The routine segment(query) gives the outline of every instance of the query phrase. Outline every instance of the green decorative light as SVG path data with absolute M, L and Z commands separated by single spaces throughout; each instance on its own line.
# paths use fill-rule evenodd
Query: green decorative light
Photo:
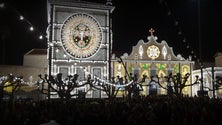
M 175 64 L 174 67 L 174 72 L 177 73 L 179 72 L 179 68 L 178 64 Z
M 148 69 L 150 66 L 150 64 L 141 64 L 141 68 L 144 70 Z
M 166 68 L 166 64 L 162 64 L 158 63 L 156 64 L 156 68 L 158 68 L 160 70 L 164 70 Z
M 159 69 L 162 70 L 166 68 L 166 64 L 160 64 L 160 65 Z

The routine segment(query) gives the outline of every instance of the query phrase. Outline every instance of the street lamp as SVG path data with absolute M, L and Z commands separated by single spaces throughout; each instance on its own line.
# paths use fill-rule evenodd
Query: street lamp
M 199 59 L 200 63 L 199 61 L 200 65 L 201 77 L 200 80 L 201 78 L 200 83 L 200 88 L 199 92 L 200 96 L 204 96 L 205 94 L 204 90 L 203 89 L 203 69 L 202 54 L 202 50 L 201 35 L 201 20 L 200 5 L 200 0 L 197 0 L 197 4 L 198 8 L 197 6 L 198 10 L 198 35 L 199 49 L 199 54 L 200 58 L 199 56 L 200 60 Z

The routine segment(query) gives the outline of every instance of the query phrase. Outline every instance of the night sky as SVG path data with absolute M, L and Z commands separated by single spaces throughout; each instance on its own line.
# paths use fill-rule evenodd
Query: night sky
M 201 0 L 199 14 L 198 11 L 198 4 L 197 0 L 143 0 L 139 0 L 135 1 L 127 0 L 127 2 L 123 0 L 113 0 L 113 5 L 116 7 L 112 14 L 113 34 L 113 51 L 121 54 L 125 52 L 130 53 L 132 49 L 137 43 L 141 39 L 147 42 L 147 36 L 150 35 L 149 30 L 151 28 L 155 29 L 154 35 L 158 37 L 158 42 L 165 40 L 173 49 L 176 55 L 179 53 L 186 58 L 190 55 L 192 51 L 195 52 L 191 55 L 196 55 L 199 60 L 200 56 L 199 52 L 201 51 L 202 59 L 204 61 L 214 61 L 213 56 L 218 52 L 222 52 L 221 42 L 222 42 L 221 32 L 222 24 L 222 8 L 219 0 Z M 37 0 L 33 1 L 29 0 L 4 0 L 4 8 L 0 8 L 0 43 L 1 41 L 0 50 L 0 64 L 17 65 L 21 65 L 22 63 L 23 55 L 30 50 L 34 48 L 47 48 L 46 39 L 41 40 L 38 38 L 40 34 L 46 35 L 47 21 L 46 0 Z M 89 1 L 95 1 L 105 3 L 105 0 L 86 0 Z M 32 33 L 29 29 L 30 25 L 34 26 L 34 30 Z M 21 14 L 25 19 L 23 21 L 19 20 Z M 200 33 L 201 38 L 199 43 L 199 33 Z M 200 14 L 200 18 L 197 17 Z M 200 19 L 200 24 L 198 20 L 198 19 Z

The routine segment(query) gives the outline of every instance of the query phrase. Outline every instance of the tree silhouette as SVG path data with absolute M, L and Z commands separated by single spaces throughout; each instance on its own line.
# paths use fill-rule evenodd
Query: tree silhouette
M 180 73 L 178 73 L 174 75 L 171 72 L 169 75 L 164 77 L 166 80 L 166 87 L 163 86 L 159 81 L 160 78 L 159 78 L 157 74 L 154 78 L 154 76 L 151 76 L 151 80 L 149 81 L 157 83 L 160 87 L 167 90 L 167 95 L 168 95 L 172 96 L 170 95 L 180 96 L 182 95 L 182 91 L 185 87 L 192 86 L 196 84 L 199 84 L 199 79 L 197 78 L 199 78 L 197 75 L 195 80 L 194 83 L 187 84 L 188 78 L 190 77 L 190 73 L 186 73 L 184 77 L 182 77 Z M 154 79 L 156 78 L 157 80 Z
M 101 80 L 97 78 L 93 79 L 92 80 L 90 74 L 88 77 L 89 84 L 92 89 L 101 91 L 105 92 L 108 97 L 109 100 L 111 100 L 115 99 L 118 93 L 121 88 L 122 87 L 118 87 L 118 85 L 123 85 L 123 78 L 118 76 L 117 77 L 116 81 L 114 76 L 113 78 L 112 76 L 111 81 L 112 82 L 108 83 L 104 81 L 101 81 Z
M 141 94 L 139 93 L 141 90 L 142 86 L 141 82 L 142 84 L 145 80 L 146 77 L 145 74 L 141 81 L 138 81 L 138 79 L 136 75 L 133 76 L 131 72 L 130 74 L 130 78 L 128 79 L 127 80 L 127 76 L 122 77 L 118 76 L 116 78 L 114 77 L 111 78 L 111 82 L 107 82 L 109 83 L 99 80 L 101 79 L 95 78 L 96 79 L 91 79 L 91 76 L 88 77 L 90 85 L 93 89 L 99 90 L 105 92 L 109 99 L 111 100 L 115 99 L 119 91 L 126 91 L 127 93 L 127 98 L 131 99 L 131 96 L 137 97 Z M 132 79 L 130 82 L 129 79 Z
M 222 89 L 222 77 L 220 76 L 216 76 L 215 85 L 214 83 L 214 88 L 212 88 L 204 86 L 204 88 L 207 88 L 209 92 L 210 91 L 218 90 Z
M 77 74 L 73 75 L 69 75 L 68 77 L 63 79 L 62 77 L 62 73 L 58 73 L 55 77 L 51 76 L 48 76 L 46 73 L 44 77 L 42 77 L 41 73 L 39 76 L 40 80 L 37 83 L 39 87 L 38 88 L 38 89 L 41 93 L 46 94 L 48 95 L 50 92 L 50 95 L 58 95 L 61 99 L 65 99 L 69 100 L 71 97 L 75 96 L 79 96 L 79 94 L 72 94 L 72 91 L 77 88 L 87 85 L 88 83 L 87 81 L 83 82 L 79 82 L 78 80 L 78 76 Z M 52 92 L 55 92 L 55 94 L 52 94 Z M 82 94 L 84 93 L 79 93 Z
M 18 77 L 13 75 L 14 74 L 9 74 L 6 76 L 1 76 L 0 79 L 0 102 L 4 96 L 4 95 L 8 95 L 9 97 L 9 101 L 11 104 L 13 110 L 14 103 L 14 99 L 15 93 L 19 91 L 21 87 L 21 86 L 25 85 L 25 82 L 23 81 L 23 77 L 21 76 Z M 10 91 L 7 91 L 7 88 L 10 88 Z
M 215 88 L 217 90 L 222 89 L 222 77 L 220 76 L 216 76 L 216 80 L 215 83 L 216 81 Z
M 208 91 L 212 91 L 216 92 L 214 91 L 222 89 L 222 77 L 220 76 L 216 76 L 215 80 L 212 81 L 214 81 L 213 84 L 213 88 L 208 87 L 204 86 L 202 87 L 208 89 Z M 214 94 L 213 97 L 214 95 L 215 97 L 215 93 L 212 93 Z
M 133 97 L 137 97 L 140 96 L 140 91 L 144 90 L 142 88 L 143 85 L 141 84 L 144 83 L 146 78 L 148 77 L 145 75 L 144 74 L 141 80 L 139 80 L 137 75 L 135 73 L 134 76 L 131 72 L 130 74 L 130 78 L 128 79 L 132 79 L 133 83 L 127 86 L 126 85 L 126 90 L 128 94 L 128 99 L 131 99 L 132 95 Z

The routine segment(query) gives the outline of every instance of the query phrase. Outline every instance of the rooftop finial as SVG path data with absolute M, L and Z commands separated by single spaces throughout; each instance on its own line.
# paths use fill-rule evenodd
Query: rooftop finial
M 152 27 L 149 31 L 151 35 L 152 37 L 153 35 L 153 34 L 155 31 Z

